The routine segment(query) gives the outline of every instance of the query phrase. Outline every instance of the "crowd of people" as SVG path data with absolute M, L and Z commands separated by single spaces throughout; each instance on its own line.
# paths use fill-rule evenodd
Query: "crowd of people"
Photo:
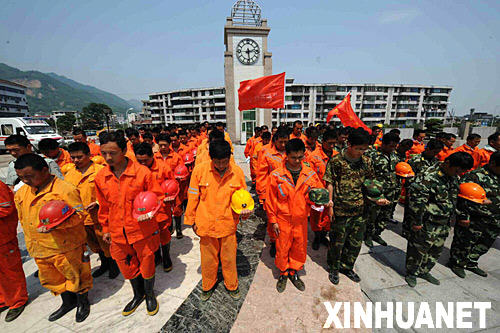
M 129 129 L 101 133 L 97 144 L 88 139 L 84 130 L 74 129 L 74 142 L 65 149 L 52 139 L 41 140 L 36 154 L 29 140 L 21 135 L 12 135 L 5 140 L 6 147 L 14 159 L 8 166 L 6 182 L 0 184 L 0 311 L 9 310 L 5 321 L 12 321 L 22 313 L 28 301 L 26 281 L 17 240 L 17 225 L 21 223 L 28 252 L 38 266 L 37 275 L 42 286 L 61 296 L 62 304 L 47 320 L 54 321 L 76 308 L 76 322 L 83 322 L 91 312 L 88 294 L 96 278 L 108 273 L 107 277 L 114 280 L 120 273 L 131 283 L 133 295 L 122 311 L 123 316 L 131 315 L 145 300 L 147 314 L 155 315 L 160 308 L 154 292 L 156 266 L 160 265 L 167 274 L 173 269 L 170 251 L 172 236 L 183 238 L 183 225 L 190 226 L 200 239 L 202 286 L 201 301 L 208 301 L 217 285 L 217 274 L 220 262 L 225 288 L 234 300 L 240 299 L 236 259 L 238 223 L 255 212 L 265 216 L 270 252 L 280 273 L 276 286 L 278 292 L 284 292 L 288 279 L 300 291 L 306 290 L 298 273 L 306 262 L 308 225 L 314 233 L 313 251 L 327 245 L 328 277 L 333 284 L 339 284 L 339 272 L 357 283 L 361 278 L 353 271 L 362 243 L 372 247 L 374 242 L 387 246 L 381 235 L 388 223 L 394 222 L 393 215 L 398 201 L 405 206 L 403 234 L 408 240 L 405 278 L 409 286 L 415 287 L 417 276 L 435 284 L 440 282 L 429 273 L 440 254 L 454 219 L 455 226 L 449 266 L 458 276 L 465 277 L 465 269 L 486 277 L 477 262 L 493 244 L 500 229 L 500 152 L 500 132 L 490 135 L 486 148 L 478 149 L 478 135 L 470 134 L 465 145 L 454 149 L 455 135 L 441 132 L 424 144 L 426 131 L 416 129 L 412 140 L 400 140 L 399 131 L 394 129 L 383 135 L 380 127 L 374 126 L 370 135 L 366 130 L 325 125 L 304 127 L 300 120 L 290 127 L 256 127 L 254 136 L 247 141 L 244 153 L 249 163 L 252 183 L 251 190 L 258 199 L 256 205 L 247 189 L 244 173 L 234 160 L 232 142 L 222 123 L 145 129 Z M 91 272 L 90 251 L 99 255 L 101 265 Z

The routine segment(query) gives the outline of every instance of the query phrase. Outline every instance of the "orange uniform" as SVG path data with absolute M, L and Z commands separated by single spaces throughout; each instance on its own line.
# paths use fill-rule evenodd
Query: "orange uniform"
M 481 159 L 478 147 L 472 148 L 466 144 L 463 144 L 463 145 L 457 148 L 453 151 L 453 153 L 460 152 L 466 152 L 470 154 L 473 157 L 474 163 L 472 170 L 473 170 L 480 166 L 481 160 Z
M 306 161 L 312 169 L 316 172 L 320 179 L 323 183 L 323 186 L 326 186 L 325 182 L 322 180 L 326 170 L 326 167 L 330 158 L 326 154 L 323 150 L 321 146 L 318 145 L 314 151 L 306 158 Z M 326 209 L 321 212 L 311 208 L 310 217 L 310 223 L 312 231 L 330 231 L 330 219 L 328 213 Z M 333 149 L 332 157 L 339 153 Z
M 0 307 L 7 307 L 11 309 L 18 308 L 27 303 L 28 298 L 25 275 L 23 269 L 20 251 L 18 246 L 17 233 L 18 218 L 14 200 L 14 194 L 5 183 L 0 181 Z
M 244 154 L 246 158 L 250 157 L 254 146 L 255 146 L 257 138 L 254 137 L 256 136 L 253 136 L 248 139 L 245 147 Z
M 305 154 L 305 159 L 307 159 L 310 154 L 318 147 L 318 146 L 317 142 L 316 145 L 313 147 L 309 146 L 305 141 L 305 149 L 306 147 Z
M 164 157 L 160 152 L 158 152 L 154 154 L 154 158 L 158 160 L 163 161 L 171 170 L 175 170 L 175 169 L 179 164 L 183 163 L 183 161 L 179 154 L 178 154 L 172 150 L 171 149 L 167 156 Z
M 191 151 L 191 149 L 187 146 L 181 143 L 180 144 L 176 151 L 172 146 L 171 149 L 178 154 L 183 160 L 187 153 Z
M 407 157 L 409 158 L 413 156 L 414 155 L 420 154 L 425 150 L 425 146 L 423 142 L 420 142 L 416 140 L 413 140 L 413 145 L 407 153 Z
M 306 260 L 307 252 L 307 218 L 309 214 L 311 203 L 308 198 L 309 190 L 313 188 L 324 188 L 323 184 L 314 170 L 304 164 L 303 163 L 301 172 L 295 185 L 292 179 L 292 175 L 283 163 L 281 167 L 273 171 L 270 176 L 269 190 L 265 204 L 270 224 L 278 223 L 280 232 L 276 242 L 276 249 L 275 264 L 280 271 L 285 272 L 288 268 L 297 271 L 302 269 Z
M 195 167 L 192 174 L 188 192 L 188 203 L 184 223 L 188 225 L 197 225 L 197 233 L 200 237 L 201 266 L 202 274 L 202 284 L 203 290 L 208 291 L 214 286 L 217 281 L 218 262 L 221 262 L 225 285 L 228 290 L 236 290 L 238 286 L 238 281 L 236 263 L 236 252 L 237 248 L 236 233 L 239 217 L 231 208 L 231 196 L 237 189 L 246 189 L 245 177 L 240 167 L 235 164 L 230 163 L 223 176 L 215 169 L 210 160 Z
M 131 160 L 135 162 L 137 162 L 133 148 L 133 146 L 131 142 L 129 141 L 127 141 L 127 150 L 125 154 L 126 157 Z
M 41 285 L 52 291 L 53 294 L 58 295 L 66 291 L 77 293 L 86 293 L 92 286 L 92 278 L 89 257 L 85 255 L 86 234 L 84 224 L 85 214 L 78 189 L 69 183 L 54 176 L 50 183 L 37 193 L 34 188 L 24 184 L 15 194 L 15 200 L 20 222 L 23 228 L 27 250 L 34 259 L 39 269 L 39 278 Z M 65 221 L 47 233 L 41 233 L 37 231 L 39 220 L 39 211 L 48 201 L 62 200 L 75 209 L 75 213 Z
M 485 148 L 479 149 L 478 153 L 479 157 L 479 166 L 481 167 L 489 163 L 490 158 L 492 154 L 496 151 L 496 149 L 488 145 Z
M 110 250 L 112 258 L 116 261 L 125 279 L 132 279 L 141 274 L 146 279 L 152 278 L 155 273 L 154 253 L 159 247 L 160 241 L 158 224 L 155 217 L 149 221 L 139 222 L 132 217 L 133 202 L 138 193 L 145 191 L 153 191 L 161 200 L 164 196 L 160 187 L 154 179 L 150 170 L 136 162 L 129 160 L 125 171 L 121 174 L 119 179 L 114 175 L 109 166 L 102 169 L 95 178 L 97 198 L 99 203 L 99 221 L 103 227 L 103 233 L 111 233 L 111 243 Z
M 254 144 L 250 153 L 250 170 L 251 176 L 253 183 L 256 183 L 256 168 L 258 160 L 258 153 L 262 150 L 264 146 L 262 142 L 262 140 L 259 141 L 254 143 Z
M 292 139 L 301 139 L 305 144 L 307 137 L 302 133 L 301 132 L 300 136 L 295 136 L 294 133 L 291 133 L 289 136 L 290 141 Z
M 452 148 L 450 148 L 445 145 L 443 149 L 436 155 L 436 159 L 437 157 L 439 161 L 444 161 L 447 157 L 453 153 L 454 149 Z
M 198 145 L 198 140 L 197 138 L 192 136 L 193 137 L 189 138 L 189 141 L 188 139 L 187 145 L 189 149 L 189 151 L 191 151 L 197 147 Z
M 65 180 L 78 188 L 83 206 L 86 207 L 97 200 L 96 196 L 95 181 L 96 174 L 105 166 L 94 163 L 93 162 L 83 174 L 75 168 L 67 172 L 65 176 Z M 98 220 L 98 209 L 97 207 L 86 214 L 84 222 L 87 235 L 87 243 L 90 249 L 95 253 L 102 251 L 106 257 L 110 257 L 109 245 L 102 238 L 103 235 L 101 226 Z
M 208 151 L 209 141 L 208 143 L 208 138 L 205 138 L 198 147 L 197 150 L 197 157 L 206 150 L 207 151 Z
M 68 151 L 65 150 L 61 148 L 57 148 L 59 149 L 59 153 L 55 161 L 58 165 L 60 168 L 64 165 L 67 164 L 72 163 L 71 157 Z
M 168 229 L 172 222 L 172 209 L 173 202 L 163 203 L 164 204 L 156 216 L 156 219 L 158 222 L 160 233 L 160 239 L 161 245 L 167 245 L 171 240 L 171 235 Z M 149 170 L 152 172 L 153 178 L 157 183 L 161 185 L 165 180 L 170 179 L 174 179 L 174 175 L 173 171 L 166 163 L 161 161 L 157 159 L 153 159 L 153 163 Z
M 87 144 L 89 146 L 90 152 L 91 157 L 92 157 L 96 156 L 101 155 L 100 146 L 94 143 L 89 141 Z

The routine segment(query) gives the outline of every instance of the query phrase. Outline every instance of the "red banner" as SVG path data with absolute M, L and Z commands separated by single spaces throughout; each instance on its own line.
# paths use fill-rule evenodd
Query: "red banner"
M 350 127 L 357 128 L 361 127 L 367 131 L 367 132 L 371 133 L 371 131 L 359 118 L 354 112 L 351 105 L 351 95 L 350 91 L 341 103 L 340 103 L 333 109 L 328 113 L 326 121 L 328 123 L 335 114 L 338 117 L 344 126 L 345 127 Z
M 238 90 L 239 104 L 238 108 L 240 111 L 253 109 L 254 108 L 284 108 L 285 73 L 263 77 L 252 80 L 240 81 L 240 87 Z

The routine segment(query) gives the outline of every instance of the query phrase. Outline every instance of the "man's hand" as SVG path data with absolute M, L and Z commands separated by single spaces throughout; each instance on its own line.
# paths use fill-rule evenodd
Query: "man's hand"
M 166 203 L 167 203 L 175 201 L 175 198 L 170 199 L 166 198 L 164 198 L 163 202 Z
M 40 226 L 42 227 L 38 227 L 37 230 L 40 233 L 48 233 L 52 230 L 49 229 L 45 226 Z
M 328 214 L 330 218 L 331 221 L 335 220 L 334 219 L 334 214 L 333 207 L 329 207 L 328 210 Z
M 137 218 L 138 222 L 143 222 L 148 221 L 152 219 L 152 215 L 150 213 L 146 213 L 148 214 L 141 215 Z
M 463 227 L 468 227 L 470 224 L 470 220 L 458 220 L 458 224 Z
M 390 204 L 390 201 L 386 199 L 377 199 L 379 200 L 375 201 L 376 204 L 380 206 L 385 206 Z
M 272 226 L 272 228 L 278 238 L 280 231 L 278 223 L 273 223 Z
M 194 225 L 193 223 L 192 228 L 193 230 L 196 235 L 199 236 L 197 232 L 198 228 L 195 223 Z
M 412 230 L 416 232 L 422 229 L 422 226 L 420 225 L 413 225 L 412 228 Z
M 107 244 L 111 244 L 111 237 L 110 233 L 104 233 L 102 237 L 102 238 Z
M 333 207 L 333 201 L 331 200 L 325 205 L 324 206 L 324 207 L 329 208 Z
M 253 211 L 247 209 L 243 209 L 240 214 L 240 218 L 243 220 L 244 220 L 248 219 L 250 215 L 251 215 Z
M 86 205 L 85 210 L 89 211 L 98 207 L 98 203 L 97 202 L 94 202 L 90 203 L 87 207 Z

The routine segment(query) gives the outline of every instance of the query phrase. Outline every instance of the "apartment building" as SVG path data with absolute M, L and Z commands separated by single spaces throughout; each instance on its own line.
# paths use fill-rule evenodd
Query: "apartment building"
M 0 117 L 23 117 L 28 116 L 28 106 L 26 96 L 26 87 L 22 85 L 12 82 L 5 80 L 0 79 Z

